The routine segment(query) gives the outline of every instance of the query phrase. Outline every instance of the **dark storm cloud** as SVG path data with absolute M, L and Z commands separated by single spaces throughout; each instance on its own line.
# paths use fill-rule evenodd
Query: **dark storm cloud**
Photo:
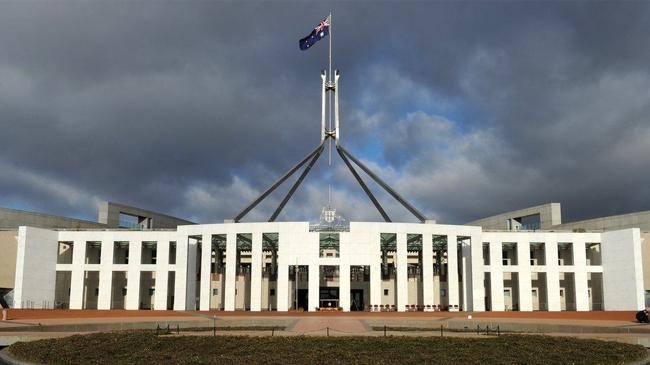
M 298 51 L 297 43 L 331 8 L 304 2 L 3 2 L 0 7 L 0 206 L 14 206 L 94 219 L 96 203 L 107 198 L 204 222 L 215 222 L 232 216 L 318 143 L 320 118 L 319 70 L 326 66 L 326 40 L 307 52 Z M 564 216 L 569 219 L 650 209 L 649 109 L 650 7 L 646 2 L 408 2 L 345 2 L 333 4 L 335 66 L 341 69 L 342 142 L 426 213 L 442 222 L 459 223 L 493 213 L 551 201 L 564 202 Z M 332 184 L 332 203 L 351 219 L 364 220 L 380 218 L 336 155 L 331 169 L 325 155 L 285 210 L 282 219 L 314 219 L 327 201 L 327 184 Z M 288 187 L 284 187 L 248 219 L 266 219 Z M 384 193 L 378 194 L 397 220 L 414 220 Z

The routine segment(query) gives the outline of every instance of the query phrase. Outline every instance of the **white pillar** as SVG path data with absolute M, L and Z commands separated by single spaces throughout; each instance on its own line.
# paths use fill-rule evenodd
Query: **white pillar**
M 548 311 L 561 311 L 560 294 L 560 280 L 558 260 L 558 248 L 557 239 L 549 239 L 545 244 L 546 265 L 547 269 L 546 277 L 548 309 Z
M 85 274 L 84 270 L 85 264 L 85 260 L 86 240 L 75 240 L 73 244 L 73 254 L 71 278 L 70 299 L 69 309 L 83 309 L 84 280 Z
M 576 309 L 578 311 L 589 311 L 588 279 L 586 263 L 586 249 L 584 237 L 578 236 L 573 241 L 573 255 L 575 271 L 574 277 L 575 281 L 575 287 Z
M 101 243 L 101 256 L 100 260 L 99 283 L 98 303 L 97 308 L 100 310 L 111 310 L 112 279 L 112 271 L 113 257 L 114 243 L 112 234 L 108 233 L 103 236 Z
M 532 280 L 530 260 L 530 244 L 528 240 L 520 240 L 517 241 L 517 254 L 519 271 L 518 278 L 519 304 L 519 311 L 533 311 L 532 296 Z
M 351 298 L 350 297 L 351 293 L 350 290 L 351 282 L 350 266 L 347 264 L 343 264 L 339 266 L 339 305 L 345 312 L 350 311 Z
M 472 281 L 471 254 L 471 246 L 470 244 L 471 240 L 469 236 L 461 242 L 462 268 L 462 289 L 463 297 L 461 306 L 463 311 L 468 311 L 473 298 L 472 287 Z
M 382 304 L 383 293 L 381 289 L 382 288 L 381 267 L 380 261 L 378 258 L 374 263 L 370 265 L 370 305 L 378 305 Z
M 491 311 L 505 311 L 504 294 L 503 272 L 502 249 L 502 242 L 499 240 L 492 240 L 489 242 L 490 254 L 491 273 L 490 277 L 491 299 Z
M 178 234 L 176 241 L 176 254 L 174 294 L 174 310 L 194 310 L 194 306 L 190 307 L 187 303 L 187 289 L 189 282 L 188 278 L 189 264 L 188 249 L 189 251 L 189 240 L 187 235 L 183 234 Z
M 136 310 L 140 308 L 140 274 L 142 243 L 141 241 L 129 241 L 129 259 L 127 273 L 127 293 L 125 301 L 125 309 L 130 310 Z
M 450 306 L 455 305 L 459 305 L 459 290 L 458 286 L 459 282 L 458 277 L 458 268 L 457 245 L 457 235 L 448 235 L 447 238 L 448 264 L 448 297 Z
M 472 278 L 466 280 L 472 284 L 469 290 L 471 294 L 471 307 L 469 307 L 465 310 L 478 311 L 484 311 L 485 309 L 484 262 L 483 263 L 482 241 L 480 235 L 472 235 L 470 238 L 470 260 L 471 264 L 467 265 L 466 274 L 466 278 Z
M 197 240 L 194 238 L 188 238 L 187 255 L 187 274 L 186 297 L 186 306 L 187 310 L 194 310 L 198 309 L 197 307 L 196 288 L 196 279 L 197 265 L 200 265 L 197 262 Z
M 200 248 L 201 246 L 200 275 L 199 309 L 202 311 L 207 311 L 210 309 L 211 287 L 211 280 L 212 238 L 212 234 L 203 234 L 201 240 Z
M 433 254 L 432 243 L 433 235 L 427 234 L 422 237 L 422 264 L 423 292 L 423 305 L 432 305 L 438 303 L 434 303 L 433 286 Z
M 156 310 L 166 310 L 167 308 L 168 285 L 169 265 L 169 249 L 170 243 L 168 239 L 163 240 L 159 240 L 156 245 L 157 255 L 155 274 L 155 293 L 153 307 Z
M 236 293 L 235 295 L 236 285 L 237 245 L 236 244 L 236 233 L 227 233 L 226 250 L 226 264 L 225 287 L 225 294 L 224 301 L 225 299 L 224 311 L 234 311 L 235 307 Z
M 412 303 L 408 303 L 408 280 L 407 265 L 408 267 L 407 258 L 407 238 L 406 233 L 397 233 L 396 267 L 397 295 L 397 311 L 405 311 L 405 306 Z
M 316 307 L 320 307 L 319 298 L 320 293 L 319 270 L 320 268 L 318 264 L 309 265 L 308 274 L 308 311 L 315 311 Z
M 288 276 L 289 267 L 281 257 L 278 262 L 277 283 L 276 297 L 277 301 L 277 311 L 289 311 L 289 274 Z
M 262 232 L 257 232 L 252 235 L 251 270 L 251 311 L 261 311 L 262 295 L 262 261 L 263 257 L 262 244 Z

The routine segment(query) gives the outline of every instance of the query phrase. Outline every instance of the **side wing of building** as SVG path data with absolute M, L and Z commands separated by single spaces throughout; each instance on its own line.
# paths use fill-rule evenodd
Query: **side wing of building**
M 560 203 L 548 203 L 541 205 L 535 206 L 499 214 L 466 223 L 466 225 L 483 227 L 484 229 L 499 230 L 545 230 L 562 223 L 561 211 L 561 207 Z
M 114 228 L 145 229 L 174 229 L 180 225 L 189 225 L 194 223 L 189 221 L 164 214 L 140 208 L 118 203 L 105 201 L 100 205 L 98 213 L 98 222 Z

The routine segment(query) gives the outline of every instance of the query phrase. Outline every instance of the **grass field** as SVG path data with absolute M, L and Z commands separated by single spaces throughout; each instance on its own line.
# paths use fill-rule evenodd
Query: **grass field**
M 182 336 L 178 337 L 158 336 L 149 331 L 128 331 L 75 336 L 15 344 L 9 347 L 10 353 L 17 358 L 37 363 L 62 364 L 245 364 L 253 363 L 276 364 L 335 364 L 346 363 L 369 364 L 421 364 L 425 363 L 446 364 L 620 364 L 644 358 L 648 354 L 642 346 L 592 340 L 584 340 L 560 337 L 505 335 L 498 337 L 473 338 L 431 337 L 296 337 Z

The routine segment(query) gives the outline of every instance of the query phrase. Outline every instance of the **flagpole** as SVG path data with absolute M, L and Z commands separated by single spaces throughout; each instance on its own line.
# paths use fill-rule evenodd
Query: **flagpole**
M 330 34 L 329 41 L 329 76 L 331 82 L 332 76 L 332 39 L 333 35 L 332 16 L 330 11 L 329 16 L 329 23 L 330 21 L 329 30 L 329 36 Z
M 328 17 L 329 19 L 329 78 L 329 83 L 332 84 L 332 40 L 333 34 L 332 19 L 331 10 Z M 330 91 L 329 96 L 329 108 L 328 106 L 329 114 L 328 118 L 329 124 L 329 131 L 331 134 L 332 128 L 332 95 Z M 329 139 L 329 153 L 328 166 L 331 166 L 332 156 L 332 141 L 333 140 Z

